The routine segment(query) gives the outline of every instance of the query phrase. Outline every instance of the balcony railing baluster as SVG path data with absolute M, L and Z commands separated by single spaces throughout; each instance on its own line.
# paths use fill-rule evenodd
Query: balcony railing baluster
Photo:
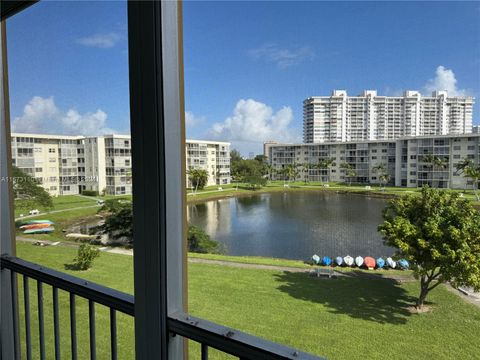
M 69 292 L 70 312 L 70 335 L 72 360 L 78 359 L 77 339 L 76 308 L 76 295 L 80 296 L 88 300 L 88 313 L 90 359 L 96 360 L 96 341 L 95 308 L 96 303 L 106 306 L 110 312 L 110 336 L 111 356 L 112 360 L 117 360 L 117 310 L 131 316 L 135 316 L 133 296 L 86 281 L 57 271 L 42 267 L 14 257 L 2 256 L 0 264 L 2 269 L 9 269 L 11 273 L 12 289 L 16 288 L 16 274 L 22 274 L 24 291 L 26 359 L 32 360 L 30 316 L 29 277 L 37 281 L 40 351 L 40 358 L 44 358 L 44 341 L 43 283 L 52 286 L 54 335 L 55 347 L 55 360 L 60 359 L 60 326 L 58 289 Z M 293 359 L 298 360 L 319 360 L 320 358 L 277 344 L 201 319 L 182 313 L 176 313 L 169 316 L 167 320 L 167 327 L 171 334 L 185 337 L 201 344 L 201 360 L 208 360 L 209 347 L 237 357 L 242 360 L 254 360 L 258 359 L 271 360 Z M 14 290 L 12 294 L 13 305 L 12 310 L 14 318 L 18 315 L 17 295 Z M 17 342 L 19 326 L 14 321 L 14 329 Z M 17 358 L 21 358 L 19 350 Z
M 208 346 L 205 344 L 201 344 L 201 360 L 208 360 Z
M 112 308 L 110 308 L 110 325 L 111 345 L 111 358 L 112 360 L 116 360 L 117 358 L 117 333 L 116 314 L 116 310 Z
M 37 293 L 38 315 L 39 337 L 39 344 L 40 360 L 45 360 L 45 347 L 44 326 L 44 318 L 43 293 L 43 289 L 42 282 L 38 281 L 37 282 Z
M 76 303 L 75 294 L 71 292 L 69 296 L 70 300 L 70 330 L 71 350 L 71 354 L 72 360 L 77 360 L 77 346 L 76 325 Z
M 19 333 L 18 310 L 18 306 L 17 279 L 17 275 L 14 271 L 10 271 L 11 286 L 12 308 L 12 318 L 14 341 L 14 352 L 15 360 L 19 360 L 21 358 L 20 345 Z
M 58 288 L 52 286 L 53 308 L 54 330 L 54 334 L 55 354 L 55 360 L 60 360 L 61 358 L 60 347 L 60 337 L 59 316 L 58 291 Z
M 27 360 L 31 360 L 32 359 L 31 348 L 31 338 L 30 317 L 30 313 L 29 290 L 29 281 L 28 277 L 25 275 L 23 276 L 24 298 L 24 306 L 25 326 L 26 338 L 25 336 L 26 342 L 26 356 Z
M 90 356 L 91 360 L 96 360 L 96 342 L 95 321 L 95 304 L 93 300 L 89 300 L 88 305 L 89 303 L 89 320 L 90 342 Z

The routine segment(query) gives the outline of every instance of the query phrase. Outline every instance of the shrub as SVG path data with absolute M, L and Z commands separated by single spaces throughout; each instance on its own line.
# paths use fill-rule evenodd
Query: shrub
M 188 225 L 188 233 L 187 237 L 188 241 L 188 251 L 192 252 L 201 253 L 218 253 L 219 249 L 219 243 L 216 241 L 211 239 L 209 235 L 205 233 L 205 231 L 193 225 Z
M 92 190 L 83 190 L 82 193 L 82 195 L 87 196 L 97 196 L 99 195 L 98 191 Z
M 96 248 L 88 244 L 82 244 L 79 248 L 76 258 L 73 261 L 73 265 L 76 269 L 81 270 L 85 270 L 89 269 L 92 265 L 94 259 L 100 256 L 100 251 Z

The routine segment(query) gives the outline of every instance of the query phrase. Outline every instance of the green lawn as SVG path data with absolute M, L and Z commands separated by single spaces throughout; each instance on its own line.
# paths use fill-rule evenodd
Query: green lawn
M 53 207 L 51 210 L 60 210 L 81 207 L 90 206 L 96 204 L 96 199 L 93 197 L 90 198 L 81 196 L 73 195 L 66 195 L 64 196 L 52 197 Z M 17 201 L 15 204 L 15 217 L 19 217 L 20 214 L 28 215 L 28 212 L 33 209 L 20 207 Z M 36 207 L 40 212 L 44 212 L 49 210 L 41 206 Z
M 310 278 L 302 273 L 234 268 L 225 266 L 189 263 L 189 309 L 192 314 L 248 332 L 278 342 L 333 359 L 383 359 L 387 358 L 428 359 L 478 358 L 478 340 L 480 336 L 480 309 L 464 302 L 461 298 L 441 286 L 434 290 L 430 297 L 432 312 L 420 315 L 411 313 L 407 310 L 418 290 L 417 282 L 398 283 L 392 280 L 348 277 L 333 280 Z M 127 292 L 133 291 L 132 256 L 102 253 L 90 271 L 78 272 L 64 270 L 64 264 L 70 262 L 76 254 L 74 249 L 62 247 L 36 247 L 29 244 L 17 243 L 18 256 L 93 281 Z M 109 358 L 108 312 L 99 306 L 97 310 L 97 354 L 99 359 Z M 126 317 L 119 317 L 119 353 L 122 359 L 133 358 L 133 321 Z M 79 301 L 77 313 L 80 348 L 79 358 L 83 359 L 88 357 L 88 346 L 87 307 L 86 302 Z M 65 358 L 69 358 L 68 303 L 66 295 L 61 292 L 62 351 Z M 37 330 L 35 307 L 36 285 L 31 281 L 32 334 L 35 347 Z M 51 312 L 50 289 L 45 286 L 46 332 L 51 335 Z M 199 347 L 191 343 L 191 359 L 199 359 Z M 47 346 L 47 358 L 53 358 L 53 344 L 49 336 Z M 211 359 L 223 359 L 228 357 L 212 352 Z M 21 322 L 23 330 L 23 316 Z

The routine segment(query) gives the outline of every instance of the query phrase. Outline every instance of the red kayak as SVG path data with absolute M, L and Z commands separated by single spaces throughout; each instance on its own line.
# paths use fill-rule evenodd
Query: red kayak
M 370 271 L 370 269 L 374 269 L 376 265 L 376 262 L 374 258 L 370 257 L 365 257 L 364 260 L 364 264 Z

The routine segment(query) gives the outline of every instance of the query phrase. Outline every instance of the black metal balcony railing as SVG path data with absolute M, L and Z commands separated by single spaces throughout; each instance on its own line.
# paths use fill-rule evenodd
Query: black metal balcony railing
M 45 359 L 45 346 L 43 284 L 49 284 L 52 288 L 53 306 L 53 321 L 54 351 L 56 360 L 61 359 L 59 302 L 58 291 L 60 289 L 69 293 L 70 336 L 71 356 L 73 360 L 78 358 L 78 353 L 76 313 L 76 301 L 77 295 L 88 300 L 89 353 L 92 360 L 96 360 L 96 341 L 95 304 L 105 305 L 110 311 L 110 347 L 111 359 L 117 359 L 117 312 L 121 312 L 130 316 L 134 317 L 134 296 L 118 291 L 14 257 L 2 256 L 0 262 L 2 271 L 10 271 L 10 278 L 15 290 L 17 283 L 17 275 L 23 275 L 23 303 L 24 307 L 26 360 L 30 360 L 32 356 L 32 346 L 29 283 L 30 279 L 37 281 L 39 359 Z M 319 359 L 318 357 L 258 338 L 236 330 L 215 324 L 186 314 L 182 313 L 167 317 L 167 325 L 172 336 L 179 335 L 201 344 L 201 360 L 207 360 L 209 347 L 214 348 L 223 352 L 246 360 L 269 359 Z M 18 321 L 18 305 L 17 292 L 12 290 L 12 309 L 15 343 L 16 358 L 20 359 L 20 327 Z

